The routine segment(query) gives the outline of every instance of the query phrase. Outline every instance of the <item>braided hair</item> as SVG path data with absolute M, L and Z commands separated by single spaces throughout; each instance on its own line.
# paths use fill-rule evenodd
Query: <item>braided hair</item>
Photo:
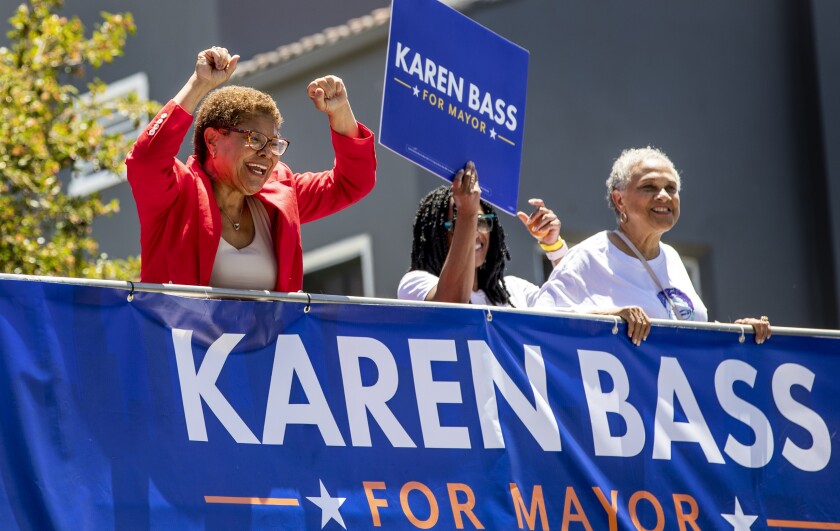
M 445 185 L 430 192 L 419 204 L 413 228 L 413 241 L 410 270 L 423 270 L 439 277 L 449 250 L 447 230 L 444 226 L 452 196 L 451 186 Z M 479 289 L 483 290 L 491 304 L 499 306 L 510 304 L 510 295 L 504 282 L 505 262 L 510 260 L 510 255 L 506 245 L 504 231 L 500 223 L 496 223 L 488 238 L 488 249 L 485 261 L 477 270 Z M 493 206 L 481 199 L 481 208 L 485 214 L 495 214 Z

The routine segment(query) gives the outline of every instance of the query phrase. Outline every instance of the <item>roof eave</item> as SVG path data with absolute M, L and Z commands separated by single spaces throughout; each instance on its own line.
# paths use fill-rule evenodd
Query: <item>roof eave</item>
M 343 57 L 353 55 L 370 46 L 386 42 L 389 33 L 390 19 L 387 23 L 347 36 L 343 36 L 333 42 L 313 46 L 309 49 L 304 49 L 288 58 L 269 62 L 263 68 L 254 63 L 260 61 L 260 55 L 247 62 L 251 64 L 241 72 L 237 71 L 231 81 L 257 87 L 267 88 L 284 82 L 315 68 L 324 63 L 334 62 Z

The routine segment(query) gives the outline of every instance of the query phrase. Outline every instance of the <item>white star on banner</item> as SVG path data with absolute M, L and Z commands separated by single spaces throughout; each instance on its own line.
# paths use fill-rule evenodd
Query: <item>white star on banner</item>
M 416 86 L 414 86 L 413 89 L 413 95 L 416 97 L 420 96 L 419 95 L 419 88 Z
M 758 517 L 755 515 L 745 515 L 742 509 L 739 501 L 737 497 L 735 497 L 735 507 L 734 514 L 725 514 L 721 513 L 721 516 L 729 522 L 733 527 L 733 531 L 750 531 L 752 525 Z
M 339 507 L 345 502 L 346 498 L 332 498 L 319 478 L 320 488 L 320 497 L 306 497 L 306 499 L 319 507 L 322 512 L 321 529 L 323 529 L 330 520 L 335 520 L 342 528 L 346 529 L 344 522 L 339 510 Z
M 494 128 L 491 128 L 490 133 L 491 140 L 492 139 L 496 139 L 497 133 L 496 133 Z

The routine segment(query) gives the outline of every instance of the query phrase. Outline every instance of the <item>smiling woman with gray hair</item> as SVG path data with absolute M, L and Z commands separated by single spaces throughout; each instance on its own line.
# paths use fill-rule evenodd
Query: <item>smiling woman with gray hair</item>
M 141 235 L 141 280 L 145 282 L 186 284 L 241 289 L 296 291 L 302 288 L 302 254 L 300 224 L 330 215 L 363 198 L 374 186 L 376 164 L 373 133 L 355 119 L 343 81 L 332 75 L 313 80 L 306 90 L 316 109 L 328 116 L 336 162 L 331 171 L 295 173 L 280 159 L 291 143 L 280 135 L 281 115 L 271 96 L 252 88 L 232 86 L 212 90 L 229 80 L 240 59 L 224 48 L 213 47 L 198 53 L 193 73 L 185 85 L 142 132 L 127 159 L 127 173 L 137 205 Z M 183 164 L 176 157 L 197 108 L 194 139 L 194 154 Z
M 552 273 L 540 292 L 536 306 L 589 313 L 621 316 L 628 323 L 628 336 L 638 346 L 650 333 L 650 318 L 702 321 L 708 321 L 707 309 L 696 292 L 677 251 L 661 241 L 662 235 L 674 227 L 680 216 L 680 176 L 670 159 L 661 150 L 647 147 L 625 150 L 615 162 L 606 183 L 608 204 L 615 211 L 618 225 L 617 230 L 601 232 L 573 247 Z M 735 323 L 753 325 L 756 343 L 763 343 L 771 334 L 769 319 L 739 319 Z

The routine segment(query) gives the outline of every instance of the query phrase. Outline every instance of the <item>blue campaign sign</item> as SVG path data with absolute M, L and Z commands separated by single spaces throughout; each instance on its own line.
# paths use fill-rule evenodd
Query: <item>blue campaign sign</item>
M 840 529 L 840 458 L 835 440 L 840 423 L 840 339 L 776 335 L 761 347 L 728 332 L 654 326 L 644 346 L 636 347 L 610 323 L 524 313 L 483 309 L 385 305 L 311 304 L 194 299 L 141 292 L 128 301 L 124 290 L 0 279 L 0 529 L 291 529 L 686 530 Z
M 528 69 L 528 51 L 494 33 L 437 0 L 393 0 L 379 139 L 382 145 L 448 181 L 470 160 L 476 163 L 483 198 L 512 215 L 516 213 L 524 127 Z

